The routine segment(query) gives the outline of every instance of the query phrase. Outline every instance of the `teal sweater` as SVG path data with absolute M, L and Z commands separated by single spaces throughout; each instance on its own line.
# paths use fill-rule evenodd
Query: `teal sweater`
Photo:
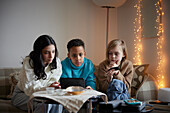
M 84 57 L 84 61 L 82 65 L 78 67 L 75 66 L 68 57 L 66 58 L 61 62 L 62 66 L 62 72 L 63 70 L 61 77 L 62 78 L 84 78 L 85 82 L 86 87 L 87 86 L 91 86 L 91 88 L 96 89 L 96 84 L 94 78 L 95 80 L 94 72 L 94 68 L 93 64 L 89 59 L 85 58 Z

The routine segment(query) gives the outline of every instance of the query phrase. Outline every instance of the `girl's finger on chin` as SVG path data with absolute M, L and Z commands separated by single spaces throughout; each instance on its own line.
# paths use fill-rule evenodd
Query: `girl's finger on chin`
M 114 66 L 115 63 L 114 62 L 110 62 L 109 66 L 111 67 Z
M 110 65 L 113 65 L 115 63 L 112 61 L 111 60 Z
M 119 60 L 117 60 L 116 63 L 118 66 L 120 64 Z

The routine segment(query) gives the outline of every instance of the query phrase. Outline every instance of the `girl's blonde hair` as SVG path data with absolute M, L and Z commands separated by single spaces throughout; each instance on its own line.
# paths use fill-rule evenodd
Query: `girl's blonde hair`
M 111 41 L 110 41 L 107 47 L 106 52 L 106 59 L 109 59 L 109 53 L 110 49 L 112 49 L 118 45 L 122 47 L 123 53 L 125 56 L 122 60 L 123 60 L 127 59 L 128 55 L 127 49 L 125 41 L 119 39 L 115 39 Z

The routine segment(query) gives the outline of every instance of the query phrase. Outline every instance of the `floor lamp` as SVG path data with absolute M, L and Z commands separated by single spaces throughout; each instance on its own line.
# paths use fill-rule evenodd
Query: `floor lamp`
M 109 10 L 110 8 L 114 8 L 116 7 L 108 6 L 102 6 L 102 8 L 107 8 L 107 15 L 106 28 L 106 49 L 107 47 L 108 42 L 108 38 L 109 26 Z
M 108 40 L 109 26 L 109 10 L 110 8 L 114 8 L 118 7 L 122 5 L 127 1 L 125 0 L 93 0 L 94 3 L 99 6 L 103 8 L 106 8 L 107 10 L 107 14 L 106 29 L 106 47 L 107 49 Z

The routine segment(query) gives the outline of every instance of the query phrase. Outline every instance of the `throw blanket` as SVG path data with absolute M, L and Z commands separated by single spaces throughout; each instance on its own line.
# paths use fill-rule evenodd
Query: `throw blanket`
M 117 79 L 113 79 L 110 83 L 108 87 L 107 92 L 108 101 L 117 100 L 123 100 L 131 98 L 130 97 L 130 96 L 124 83 L 121 81 Z
M 62 95 L 62 91 L 58 92 L 59 93 L 55 92 L 54 94 L 47 94 L 46 91 L 40 91 L 33 93 L 29 100 L 28 105 L 28 109 L 30 110 L 28 110 L 30 113 L 33 98 L 40 97 L 41 97 L 54 100 L 55 102 L 56 100 L 56 104 L 58 103 L 62 104 L 64 108 L 68 110 L 70 112 L 77 113 L 85 102 L 90 98 L 94 97 L 101 96 L 101 97 L 105 102 L 106 104 L 107 102 L 107 98 L 106 94 L 93 90 L 85 89 L 86 90 L 82 93 L 77 95 L 71 95 L 67 93 L 63 93 Z M 65 90 L 63 89 L 62 89 L 60 90 Z

